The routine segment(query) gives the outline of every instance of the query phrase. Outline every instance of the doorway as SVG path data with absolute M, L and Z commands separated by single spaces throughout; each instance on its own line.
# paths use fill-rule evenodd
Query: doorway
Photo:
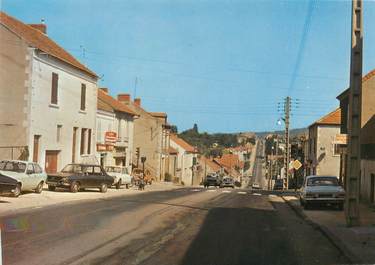
M 57 172 L 58 160 L 58 155 L 59 151 L 55 151 L 47 150 L 46 152 L 45 165 L 45 169 L 46 173 L 55 173 Z

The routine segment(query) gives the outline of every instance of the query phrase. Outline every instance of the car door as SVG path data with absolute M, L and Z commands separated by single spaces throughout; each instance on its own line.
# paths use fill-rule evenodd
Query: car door
M 42 169 L 38 164 L 34 163 L 33 162 L 34 169 L 35 173 L 34 171 L 35 187 L 36 187 L 39 183 L 43 181 L 45 182 L 46 180 L 46 173 L 44 173 Z
M 103 182 L 104 184 L 104 175 L 100 166 L 93 166 L 93 173 L 92 178 L 93 176 L 94 185 L 95 187 L 99 187 Z
M 94 187 L 96 186 L 96 182 L 93 173 L 93 166 L 82 166 L 82 170 L 83 174 L 82 174 L 80 182 L 82 187 Z
M 23 174 L 22 179 L 22 190 L 31 190 L 35 188 L 36 186 L 35 181 L 36 183 L 35 176 L 35 171 L 34 167 L 32 163 L 28 163 L 26 169 L 25 174 Z

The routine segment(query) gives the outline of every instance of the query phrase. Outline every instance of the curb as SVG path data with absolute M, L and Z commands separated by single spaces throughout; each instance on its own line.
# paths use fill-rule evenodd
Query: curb
M 299 217 L 314 228 L 318 230 L 337 248 L 351 263 L 356 264 L 362 264 L 367 263 L 364 261 L 356 254 L 347 247 L 342 240 L 332 233 L 328 228 L 313 221 L 305 214 L 301 208 L 295 205 L 294 205 L 289 201 L 284 198 L 284 196 L 280 196 L 290 207 Z

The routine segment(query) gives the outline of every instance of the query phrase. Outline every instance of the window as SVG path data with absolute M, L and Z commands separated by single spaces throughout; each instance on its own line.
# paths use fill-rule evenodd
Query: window
M 333 156 L 339 156 L 340 154 L 340 145 L 338 144 L 333 144 Z
M 81 155 L 85 154 L 85 147 L 86 133 L 87 129 L 83 128 L 81 130 L 81 136 L 80 149 L 80 153 Z
M 81 106 L 80 108 L 83 112 L 86 108 L 86 84 L 81 84 Z
M 61 137 L 61 133 L 62 125 L 57 125 L 57 130 L 56 141 L 59 142 L 60 142 Z
M 91 136 L 92 130 L 90 129 L 88 129 L 88 139 L 87 150 L 87 154 L 90 154 L 91 152 Z
M 29 164 L 27 165 L 27 169 L 26 173 L 29 174 L 34 174 L 35 173 L 34 170 L 33 164 Z
M 101 168 L 97 166 L 95 166 L 94 169 L 93 173 L 97 175 L 101 175 L 102 173 Z
M 35 173 L 36 173 L 38 174 L 43 173 L 43 171 L 41 167 L 37 164 L 34 164 Z
M 51 97 L 51 104 L 58 104 L 58 74 L 56 73 L 52 73 L 52 80 Z

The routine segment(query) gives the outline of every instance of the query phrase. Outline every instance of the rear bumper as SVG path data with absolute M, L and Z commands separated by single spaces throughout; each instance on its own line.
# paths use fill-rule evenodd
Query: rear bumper
M 339 204 L 344 203 L 345 199 L 343 198 L 302 198 L 303 201 L 308 203 L 319 204 Z
M 70 183 L 69 182 L 57 181 L 48 181 L 48 179 L 46 183 L 48 186 L 52 186 L 62 188 L 68 188 L 70 187 Z

